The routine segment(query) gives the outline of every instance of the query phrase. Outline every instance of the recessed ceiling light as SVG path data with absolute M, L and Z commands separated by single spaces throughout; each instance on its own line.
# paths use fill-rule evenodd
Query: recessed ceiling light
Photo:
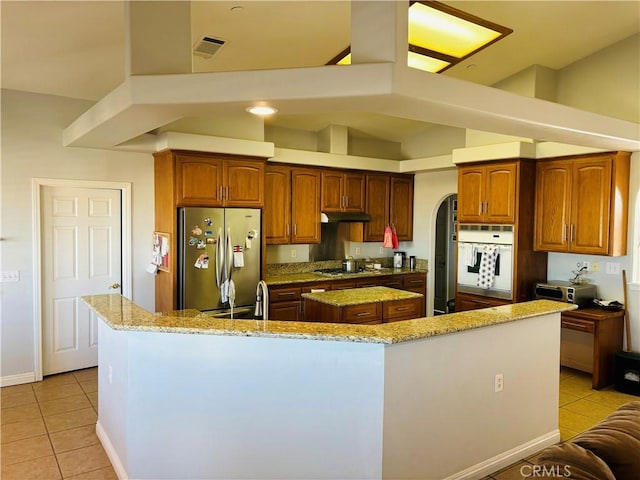
M 246 108 L 246 111 L 250 113 L 255 115 L 266 116 L 271 115 L 277 112 L 276 108 L 264 105 L 257 105 L 255 106 L 251 106 Z

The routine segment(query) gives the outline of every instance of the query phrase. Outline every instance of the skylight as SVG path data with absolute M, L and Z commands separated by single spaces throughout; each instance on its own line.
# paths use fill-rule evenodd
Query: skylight
M 407 66 L 434 73 L 440 73 L 510 34 L 513 30 L 472 15 L 439 2 L 426 0 L 411 2 L 408 13 L 408 43 Z M 351 63 L 350 46 L 327 63 L 343 65 Z

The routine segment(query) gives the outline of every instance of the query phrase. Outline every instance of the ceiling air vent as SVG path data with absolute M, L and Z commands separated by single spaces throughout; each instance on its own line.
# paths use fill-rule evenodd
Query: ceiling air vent
M 194 45 L 194 49 L 193 53 L 197 55 L 207 59 L 212 57 L 225 43 L 225 41 L 221 39 L 209 36 L 205 36 Z

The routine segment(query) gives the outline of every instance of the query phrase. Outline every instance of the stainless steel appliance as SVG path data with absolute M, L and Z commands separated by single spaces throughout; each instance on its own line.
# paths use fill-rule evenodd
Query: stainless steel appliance
M 396 268 L 402 268 L 404 264 L 404 260 L 406 255 L 405 252 L 399 251 L 395 251 L 393 257 L 393 267 Z
M 252 318 L 254 314 L 257 286 L 260 280 L 261 254 L 261 211 L 257 209 L 188 207 L 179 210 L 179 230 L 178 249 L 179 263 L 178 308 L 183 309 L 193 308 L 202 311 L 209 311 L 215 316 L 225 317 L 232 315 L 236 318 Z
M 597 295 L 597 289 L 596 285 L 590 284 L 573 284 L 568 281 L 551 281 L 545 282 L 537 283 L 535 287 L 535 299 L 549 299 L 574 304 L 581 306 L 593 305 L 593 301 Z
M 474 294 L 510 300 L 513 298 L 513 252 L 514 234 L 512 225 L 477 225 L 465 224 L 459 226 L 458 237 L 457 288 L 459 292 Z M 480 270 L 484 255 L 493 255 L 490 273 L 482 278 Z

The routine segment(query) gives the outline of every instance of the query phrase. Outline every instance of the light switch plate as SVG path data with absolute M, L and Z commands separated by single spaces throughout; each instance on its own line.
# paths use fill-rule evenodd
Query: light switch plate
M 4 271 L 0 272 L 0 283 L 20 282 L 19 281 L 20 279 L 19 270 L 16 270 L 12 271 Z

